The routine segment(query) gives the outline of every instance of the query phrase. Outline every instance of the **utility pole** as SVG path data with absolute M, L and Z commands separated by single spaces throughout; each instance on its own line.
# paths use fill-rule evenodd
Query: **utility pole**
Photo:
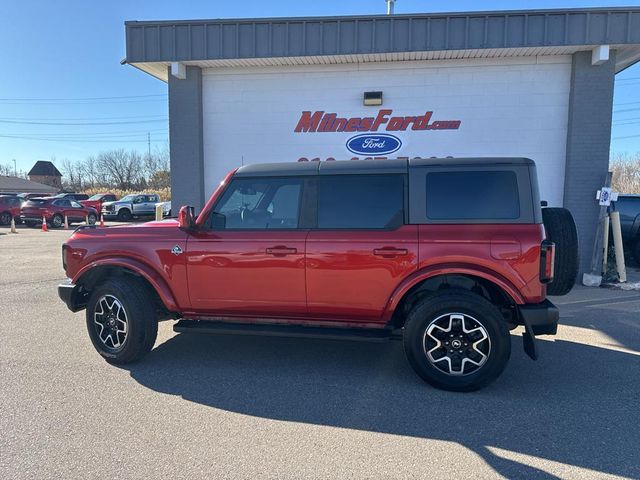
M 16 159 L 13 159 L 14 167 L 14 176 L 17 177 L 17 168 Z
M 148 132 L 148 155 L 149 159 L 151 157 L 150 148 L 150 132 Z

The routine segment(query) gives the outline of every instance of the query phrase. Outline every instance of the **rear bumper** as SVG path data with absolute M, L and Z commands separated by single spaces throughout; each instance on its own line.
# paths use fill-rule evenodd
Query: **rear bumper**
M 556 335 L 559 317 L 559 311 L 557 307 L 547 299 L 539 304 L 531 304 L 519 305 L 518 308 L 522 323 L 531 328 L 533 335 Z
M 86 306 L 86 300 L 85 295 L 83 295 L 75 284 L 71 283 L 71 280 L 67 279 L 66 281 L 58 285 L 58 293 L 59 297 L 67 306 L 72 312 L 76 312 L 85 308 Z

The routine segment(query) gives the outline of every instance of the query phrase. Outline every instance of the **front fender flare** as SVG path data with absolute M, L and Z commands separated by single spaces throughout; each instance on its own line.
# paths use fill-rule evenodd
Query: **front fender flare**
M 515 285 L 503 276 L 498 273 L 483 267 L 472 265 L 449 264 L 447 265 L 437 265 L 425 268 L 413 274 L 404 280 L 395 290 L 389 299 L 382 319 L 386 322 L 390 321 L 395 310 L 404 296 L 411 288 L 427 279 L 442 275 L 455 274 L 471 276 L 475 276 L 490 281 L 500 288 L 518 305 L 526 303 L 524 298 Z
M 178 311 L 179 309 L 174 296 L 169 286 L 163 277 L 154 269 L 148 265 L 137 260 L 125 257 L 119 257 L 115 258 L 111 257 L 97 260 L 86 265 L 73 277 L 72 282 L 76 284 L 80 283 L 84 275 L 96 268 L 103 267 L 110 267 L 123 268 L 131 271 L 139 275 L 149 282 L 156 292 L 166 308 L 170 311 Z

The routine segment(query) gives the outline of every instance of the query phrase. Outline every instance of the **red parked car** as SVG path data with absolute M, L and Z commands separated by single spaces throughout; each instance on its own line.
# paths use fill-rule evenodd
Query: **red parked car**
M 21 203 L 22 203 L 23 199 L 17 196 L 9 195 L 4 196 L 0 196 L 0 225 L 8 225 L 11 223 L 11 219 L 19 220 Z
M 36 198 L 28 200 L 23 204 L 20 213 L 20 218 L 26 225 L 31 226 L 42 223 L 43 216 L 46 219 L 47 225 L 56 228 L 62 227 L 66 216 L 69 224 L 87 221 L 91 225 L 95 224 L 98 218 L 98 213 L 93 207 L 85 207 L 73 200 L 66 198 L 47 197 L 45 198 Z
M 541 208 L 535 162 L 521 158 L 441 159 L 379 160 L 267 164 L 244 166 L 229 174 L 196 218 L 192 207 L 182 207 L 178 220 L 102 229 L 80 227 L 63 246 L 63 266 L 69 280 L 58 287 L 59 296 L 73 312 L 86 308 L 86 326 L 95 349 L 109 362 L 120 364 L 139 359 L 151 350 L 156 340 L 159 320 L 175 319 L 174 331 L 320 337 L 379 341 L 401 336 L 409 363 L 421 378 L 439 388 L 465 392 L 483 387 L 501 375 L 511 353 L 511 330 L 524 325 L 524 350 L 533 359 L 537 358 L 535 335 L 555 335 L 560 312 L 546 296 L 569 293 L 577 276 L 577 234 L 571 214 L 562 208 Z
M 92 196 L 86 200 L 81 200 L 80 203 L 86 207 L 90 207 L 94 208 L 97 212 L 101 212 L 102 208 L 102 204 L 105 202 L 112 202 L 117 200 L 117 195 L 110 193 L 100 193 Z

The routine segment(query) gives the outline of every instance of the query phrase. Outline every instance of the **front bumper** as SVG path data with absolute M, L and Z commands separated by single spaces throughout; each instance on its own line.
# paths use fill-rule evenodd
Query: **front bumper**
M 531 333 L 535 335 L 556 335 L 559 317 L 559 309 L 548 299 L 538 304 L 527 304 L 518 306 L 520 316 L 522 323 L 526 327 L 531 329 Z
M 59 297 L 67 306 L 72 312 L 76 312 L 86 308 L 86 295 L 79 289 L 77 285 L 73 284 L 69 278 L 66 281 L 58 285 L 58 293 Z

